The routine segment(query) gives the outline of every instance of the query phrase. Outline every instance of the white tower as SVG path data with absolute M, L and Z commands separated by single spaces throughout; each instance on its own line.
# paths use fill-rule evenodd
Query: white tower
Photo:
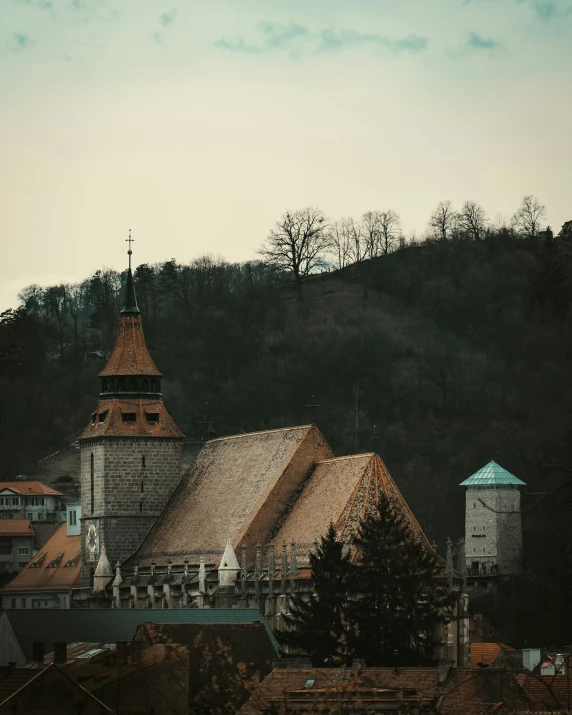
M 498 577 L 516 575 L 522 571 L 522 525 L 519 487 L 525 483 L 492 461 L 460 484 L 468 488 L 466 497 L 465 541 L 468 586 L 472 587 L 491 588 Z

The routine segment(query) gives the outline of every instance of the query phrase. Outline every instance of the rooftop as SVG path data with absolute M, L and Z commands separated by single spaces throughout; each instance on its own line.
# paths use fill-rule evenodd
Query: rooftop
M 9 536 L 29 536 L 34 537 L 34 531 L 29 520 L 27 519 L 0 519 L 0 537 Z
M 65 590 L 79 586 L 80 578 L 80 536 L 67 536 L 67 524 L 63 523 L 49 540 L 24 568 L 7 585 L 0 589 L 0 593 L 10 593 L 36 591 Z
M 491 461 L 461 483 L 460 486 L 482 486 L 525 485 L 525 483 L 513 475 L 495 462 Z
M 124 398 L 122 399 L 108 399 L 100 400 L 97 410 L 93 413 L 91 422 L 83 432 L 80 439 L 90 439 L 102 437 L 129 436 L 176 438 L 183 438 L 184 436 L 175 423 L 161 400 L 136 398 Z M 129 420 L 125 419 L 124 415 L 129 415 Z
M 24 496 L 47 496 L 51 495 L 56 496 L 64 496 L 61 492 L 55 490 L 37 481 L 17 480 L 19 481 L 6 481 L 0 482 L 0 493 L 3 491 L 8 489 L 16 494 Z
M 155 364 L 146 346 L 140 314 L 121 314 L 119 324 L 115 346 L 103 370 L 99 373 L 99 377 L 130 376 L 163 376 Z

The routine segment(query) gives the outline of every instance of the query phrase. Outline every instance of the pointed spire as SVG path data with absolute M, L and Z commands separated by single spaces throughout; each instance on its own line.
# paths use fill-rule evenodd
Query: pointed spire
M 121 314 L 139 314 L 140 312 L 137 303 L 131 266 L 131 257 L 132 253 L 131 244 L 135 240 L 131 238 L 131 228 L 129 231 L 129 238 L 125 240 L 129 243 L 128 255 L 129 259 L 127 279 L 125 289 L 123 305 L 121 310 Z
M 94 574 L 94 582 L 93 591 L 104 591 L 106 586 L 113 577 L 113 573 L 106 553 L 105 546 L 102 546 L 100 554 L 99 561 Z

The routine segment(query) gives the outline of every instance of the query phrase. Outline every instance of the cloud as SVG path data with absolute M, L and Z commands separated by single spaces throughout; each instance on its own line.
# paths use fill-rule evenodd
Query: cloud
M 165 29 L 166 29 L 172 25 L 176 18 L 176 11 L 177 10 L 173 9 L 168 12 L 162 13 L 158 19 L 162 30 L 157 30 L 151 33 L 151 36 L 157 44 L 162 44 Z
M 28 50 L 36 43 L 30 39 L 28 35 L 19 33 L 13 33 L 11 39 L 9 43 L 9 47 L 11 51 L 15 53 L 19 53 Z
M 287 51 L 294 57 L 336 52 L 362 47 L 374 48 L 378 53 L 387 53 L 398 54 L 403 52 L 416 53 L 424 51 L 427 47 L 429 41 L 426 37 L 411 35 L 396 40 L 377 33 L 363 33 L 351 30 L 340 31 L 329 28 L 313 31 L 305 26 L 295 23 L 283 24 L 263 22 L 258 25 L 258 38 L 254 41 L 247 41 L 243 38 L 221 38 L 214 45 L 220 49 L 227 51 L 248 54 L 260 54 L 275 51 Z
M 563 5 L 554 1 L 543 1 L 535 0 L 532 4 L 533 9 L 538 19 L 547 22 L 558 19 L 562 19 L 568 16 L 572 16 L 572 4 Z
M 486 38 L 482 36 L 477 33 L 471 32 L 468 40 L 467 41 L 467 45 L 471 48 L 478 50 L 490 50 L 497 49 L 501 46 L 499 42 L 490 38 Z

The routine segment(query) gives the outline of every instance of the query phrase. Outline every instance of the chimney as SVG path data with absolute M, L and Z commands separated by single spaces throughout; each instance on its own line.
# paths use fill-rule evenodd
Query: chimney
M 44 642 L 33 642 L 32 646 L 33 648 L 33 660 L 36 665 L 44 665 Z
M 58 665 L 62 665 L 66 664 L 67 660 L 67 644 L 64 642 L 58 642 L 54 644 L 54 664 Z
M 116 641 L 116 659 L 118 665 L 125 665 L 127 664 L 129 649 L 129 644 L 125 641 Z

